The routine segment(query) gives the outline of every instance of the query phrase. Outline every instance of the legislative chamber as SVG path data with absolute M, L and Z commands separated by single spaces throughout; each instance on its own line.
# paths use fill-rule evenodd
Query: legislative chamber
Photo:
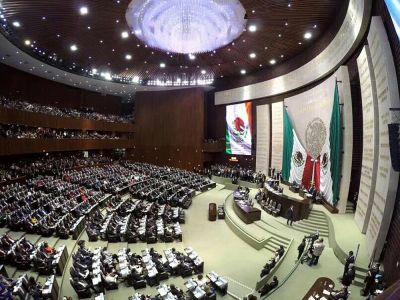
M 110 300 L 212 300 L 220 299 L 255 300 L 317 300 L 400 299 L 400 88 L 400 6 L 398 0 L 83 0 L 0 0 L 0 299 L 70 300 L 81 299 Z

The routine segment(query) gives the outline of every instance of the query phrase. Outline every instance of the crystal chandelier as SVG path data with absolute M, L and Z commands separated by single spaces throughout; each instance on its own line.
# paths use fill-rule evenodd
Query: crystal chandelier
M 128 7 L 126 14 L 126 20 L 133 33 L 148 46 L 168 52 L 187 54 L 194 54 L 212 51 L 228 44 L 240 36 L 245 28 L 247 21 L 245 17 L 246 12 L 239 0 L 133 0 Z

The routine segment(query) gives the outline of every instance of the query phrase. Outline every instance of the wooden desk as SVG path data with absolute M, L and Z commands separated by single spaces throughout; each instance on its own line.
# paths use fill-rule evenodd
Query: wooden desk
M 335 285 L 333 281 L 330 279 L 325 277 L 321 277 L 317 279 L 313 285 L 305 295 L 302 299 L 304 300 L 308 300 L 311 296 L 319 295 L 320 299 L 323 295 L 327 299 L 328 299 L 328 295 L 323 294 L 323 290 L 325 290 L 332 291 Z M 332 288 L 329 287 L 329 285 L 332 285 Z
M 217 215 L 217 205 L 214 203 L 210 203 L 209 206 L 209 210 L 208 217 L 209 221 L 216 221 Z
M 297 186 L 290 185 L 289 190 L 293 192 L 294 193 L 299 193 L 300 188 Z
M 261 210 L 249 206 L 245 206 L 239 205 L 237 201 L 233 201 L 233 206 L 234 210 L 237 215 L 244 223 L 249 224 L 250 224 L 261 219 Z
M 267 197 L 278 203 L 282 204 L 282 208 L 279 216 L 286 218 L 287 211 L 293 204 L 294 216 L 293 221 L 298 221 L 303 219 L 307 219 L 310 213 L 311 207 L 311 202 L 309 199 L 299 200 L 295 199 L 283 194 L 276 194 L 272 192 L 265 188 L 265 192 Z

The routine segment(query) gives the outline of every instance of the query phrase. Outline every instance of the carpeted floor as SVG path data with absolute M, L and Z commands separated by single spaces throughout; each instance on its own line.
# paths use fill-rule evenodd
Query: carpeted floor
M 214 222 L 208 222 L 208 203 L 224 204 L 226 198 L 232 191 L 226 189 L 220 184 L 215 189 L 196 196 L 191 207 L 186 212 L 186 224 L 182 224 L 183 236 L 183 242 L 177 242 L 165 244 L 161 243 L 150 245 L 160 252 L 164 249 L 174 247 L 179 251 L 190 245 L 205 261 L 205 272 L 214 271 L 228 279 L 230 295 L 222 297 L 218 295 L 219 299 L 225 299 L 242 298 L 252 292 L 259 277 L 262 266 L 272 256 L 272 252 L 265 249 L 257 250 L 245 242 L 229 228 L 225 220 L 218 220 Z M 301 299 L 318 277 L 324 276 L 332 278 L 335 282 L 337 287 L 341 285 L 337 278 L 343 273 L 343 266 L 334 255 L 332 249 L 327 246 L 318 265 L 311 268 L 306 265 L 299 265 L 284 285 L 267 299 Z M 263 226 L 267 225 L 270 231 L 276 232 L 293 240 L 293 244 L 275 274 L 281 280 L 287 276 L 293 269 L 297 253 L 297 246 L 305 234 L 288 226 L 283 218 L 275 218 L 263 212 Z M 109 251 L 114 252 L 124 247 L 128 247 L 134 252 L 138 252 L 149 246 L 143 243 L 132 244 L 122 243 L 109 243 L 104 241 L 88 242 L 87 233 L 83 232 L 80 239 L 87 240 L 86 245 L 91 248 L 102 247 L 107 247 Z M 69 283 L 69 269 L 73 261 L 69 260 L 66 269 L 64 277 L 57 278 L 60 288 L 60 300 L 64 296 L 79 299 Z M 76 240 L 60 240 L 53 238 L 41 238 L 40 236 L 27 234 L 26 238 L 35 243 L 45 240 L 54 246 L 66 245 L 70 256 L 76 246 Z M 117 290 L 106 292 L 106 298 L 110 300 L 121 300 L 125 299 L 137 292 L 132 288 L 128 288 L 122 283 Z M 173 284 L 185 290 L 184 283 L 186 279 L 173 277 L 162 283 Z M 359 295 L 360 288 L 352 286 L 350 300 L 363 299 Z M 152 295 L 158 294 L 156 288 L 149 287 L 137 291 L 141 293 Z M 24 235 L 22 232 L 11 232 L 10 234 L 14 239 Z M 44 282 L 46 277 L 36 275 L 39 281 Z M 8 229 L 1 228 L 0 233 L 8 232 Z M 17 274 L 13 269 L 9 268 L 10 273 Z M 252 190 L 253 197 L 257 190 Z

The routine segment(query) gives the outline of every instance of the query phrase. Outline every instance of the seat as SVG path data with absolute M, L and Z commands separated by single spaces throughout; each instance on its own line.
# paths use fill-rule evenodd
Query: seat
M 101 276 L 104 288 L 107 290 L 114 290 L 118 289 L 118 282 L 107 282 L 105 279 L 104 275 L 102 274 Z
M 138 281 L 134 281 L 132 284 L 133 288 L 136 289 L 146 288 L 146 281 L 144 280 L 140 280 Z
M 90 287 L 86 282 L 82 281 L 77 281 L 72 278 L 70 278 L 70 283 L 71 285 L 74 289 L 77 294 L 79 299 L 86 298 L 91 298 L 92 294 L 90 290 Z
M 274 201 L 272 201 L 272 203 L 269 207 L 268 205 L 267 212 L 270 214 L 272 214 L 272 212 L 276 207 L 276 202 Z
M 159 278 L 160 281 L 165 280 L 167 280 L 169 278 L 169 274 L 167 272 L 163 272 L 158 274 Z
M 279 215 L 281 211 L 282 206 L 281 203 L 278 203 L 277 207 L 275 207 L 277 208 L 273 210 L 272 213 L 275 217 Z

